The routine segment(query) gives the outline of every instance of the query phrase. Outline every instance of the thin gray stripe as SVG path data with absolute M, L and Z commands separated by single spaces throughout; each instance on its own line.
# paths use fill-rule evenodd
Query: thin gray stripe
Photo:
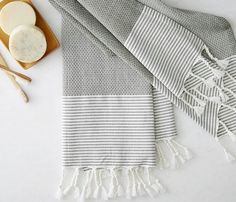
M 118 96 L 110 95 L 112 96 L 75 96 L 63 97 L 63 125 L 62 129 L 63 137 L 63 160 L 65 165 L 102 165 L 106 165 L 110 163 L 114 164 L 129 165 L 139 165 L 144 163 L 148 165 L 153 165 L 156 163 L 155 144 L 155 134 L 153 108 L 153 100 L 151 95 L 127 96 L 122 95 Z
M 188 75 L 199 56 L 201 55 L 204 45 L 202 41 L 192 33 L 171 19 L 149 7 L 145 6 L 140 16 L 127 39 L 124 45 L 144 66 L 176 96 L 180 96 L 183 90 L 185 80 L 187 79 Z M 172 30 L 175 30 L 174 35 Z

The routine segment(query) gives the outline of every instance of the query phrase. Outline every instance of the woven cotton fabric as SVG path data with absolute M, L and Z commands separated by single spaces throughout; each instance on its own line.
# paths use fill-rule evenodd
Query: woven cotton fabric
M 84 36 L 70 23 L 63 19 L 63 32 L 64 70 L 63 120 L 63 132 L 65 144 L 64 150 L 65 156 L 65 165 L 94 166 L 102 166 L 143 165 L 156 166 L 155 140 L 156 135 L 158 139 L 176 136 L 175 122 L 169 120 L 174 120 L 174 116 L 172 104 L 166 99 L 154 90 L 152 86 L 142 79 L 140 75 L 131 69 L 117 57 L 108 57 L 102 52 Z M 158 121 L 159 117 L 164 117 L 165 121 Z M 160 128 L 163 132 L 158 132 L 160 124 Z M 164 106 L 161 110 L 157 107 Z M 166 126 L 167 128 L 162 129 L 161 128 Z
M 174 116 L 173 105 L 181 109 L 214 137 L 218 138 L 223 135 L 227 135 L 234 140 L 236 128 L 236 84 L 236 44 L 232 30 L 228 22 L 223 18 L 207 14 L 168 7 L 160 1 L 146 0 L 137 1 L 133 0 L 88 0 L 50 0 L 53 6 L 61 13 L 63 18 L 62 31 L 62 42 L 64 63 L 63 82 L 63 159 L 64 172 L 59 191 L 61 196 L 67 196 L 72 192 L 79 199 L 94 198 L 106 199 L 126 196 L 128 198 L 146 194 L 152 197 L 164 190 L 155 173 L 156 168 L 177 167 L 191 158 L 190 151 L 175 140 L 177 135 Z M 226 155 L 229 160 L 233 159 L 230 153 L 224 149 Z

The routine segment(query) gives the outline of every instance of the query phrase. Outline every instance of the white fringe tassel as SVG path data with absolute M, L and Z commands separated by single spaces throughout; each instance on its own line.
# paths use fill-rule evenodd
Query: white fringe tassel
M 208 47 L 204 45 L 204 49 L 209 57 L 218 67 L 217 69 L 212 66 L 211 65 L 203 55 L 200 55 L 195 62 L 200 61 L 204 62 L 206 66 L 210 69 L 213 75 L 213 76 L 207 79 L 203 78 L 200 76 L 192 72 L 188 75 L 197 79 L 208 88 L 214 88 L 214 87 L 218 90 L 219 94 L 219 96 L 209 97 L 203 94 L 198 90 L 196 89 L 200 86 L 198 85 L 197 85 L 191 90 L 195 90 L 203 99 L 198 97 L 194 94 L 192 94 L 190 90 L 183 89 L 183 93 L 182 96 L 187 95 L 189 95 L 197 104 L 198 105 L 193 105 L 184 97 L 182 97 L 182 101 L 188 106 L 193 109 L 197 115 L 197 116 L 201 116 L 204 112 L 206 104 L 206 101 L 211 101 L 217 103 L 217 104 L 226 106 L 229 108 L 231 107 L 225 104 L 230 98 L 225 92 L 227 92 L 233 96 L 236 100 L 236 93 L 234 92 L 230 89 L 223 86 L 223 83 L 220 87 L 217 82 L 222 80 L 224 76 L 228 76 L 232 81 L 236 83 L 236 79 L 235 79 L 226 71 L 229 64 L 229 60 L 225 59 L 226 60 L 220 60 L 213 56 L 210 52 Z
M 225 60 L 220 60 L 212 55 L 208 47 L 206 46 L 205 45 L 204 49 L 208 55 L 212 60 L 216 62 L 216 64 L 224 70 L 226 70 L 229 64 L 229 61 Z
M 94 167 L 84 169 L 76 167 L 71 170 L 69 167 L 67 171 L 73 172 L 71 177 L 65 175 L 66 168 L 63 169 L 63 174 L 59 189 L 56 197 L 60 199 L 73 196 L 80 201 L 84 201 L 86 199 L 94 199 L 107 200 L 110 198 L 114 199 L 115 198 L 122 197 L 131 198 L 144 195 L 149 195 L 150 197 L 154 197 L 160 193 L 164 192 L 165 190 L 156 177 L 154 173 L 150 172 L 152 168 L 148 167 L 120 167 L 92 168 Z M 121 179 L 125 179 L 124 180 L 123 184 Z
M 192 105 L 183 98 L 182 99 L 183 102 L 188 106 L 193 109 L 194 109 L 194 110 L 197 115 L 197 116 L 201 116 L 204 112 L 206 104 L 206 102 L 198 98 L 194 95 L 189 92 L 190 91 L 184 90 L 183 92 L 191 97 L 192 97 L 193 101 L 194 99 L 196 103 L 197 101 L 197 105 Z
M 156 147 L 158 158 L 158 163 L 157 163 L 160 169 L 167 168 L 178 168 L 186 162 L 186 161 L 191 159 L 192 157 L 192 155 L 188 148 L 182 145 L 173 139 L 174 138 L 170 138 L 165 140 L 160 140 L 160 141 L 156 143 Z M 172 157 L 167 159 L 164 154 L 163 149 L 164 145 L 167 151 L 167 153 L 171 154 Z
M 236 133 L 235 132 L 231 132 L 228 128 L 225 123 L 219 120 L 219 124 L 221 124 L 224 128 L 226 131 L 228 135 L 234 143 L 235 141 L 236 143 Z
M 235 156 L 229 152 L 220 140 L 220 137 L 215 137 L 216 140 L 220 145 L 223 150 L 227 161 L 231 163 L 232 162 L 236 160 Z M 223 121 L 219 120 L 218 121 L 220 125 L 222 125 L 226 132 L 228 136 L 231 140 L 232 142 L 236 142 L 236 132 L 233 132 L 229 130 L 227 126 Z
M 233 154 L 231 154 L 221 142 L 219 138 L 217 137 L 216 136 L 216 140 L 220 145 L 223 150 L 227 161 L 230 163 L 234 162 L 236 160 Z

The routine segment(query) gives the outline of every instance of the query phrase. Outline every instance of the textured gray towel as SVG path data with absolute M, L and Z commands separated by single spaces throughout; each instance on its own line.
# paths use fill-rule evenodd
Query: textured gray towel
M 134 0 L 93 0 L 89 1 L 77 0 L 50 0 L 55 8 L 59 10 L 63 17 L 64 84 L 63 109 L 64 161 L 65 171 L 60 190 L 64 196 L 71 191 L 79 198 L 113 198 L 119 196 L 133 197 L 145 193 L 153 196 L 163 189 L 152 170 L 157 166 L 162 167 L 168 164 L 165 153 L 171 156 L 171 165 L 176 167 L 178 163 L 183 163 L 191 157 L 188 150 L 173 139 L 176 135 L 172 103 L 182 109 L 199 124 L 211 134 L 216 137 L 227 134 L 234 139 L 233 133 L 236 129 L 235 100 L 236 57 L 234 56 L 236 49 L 235 39 L 230 26 L 225 19 L 211 15 L 171 8 L 158 1 L 142 0 L 142 3 Z M 122 176 L 127 180 L 129 184 L 121 184 Z M 233 158 L 225 149 L 229 161 Z M 107 176 L 109 180 L 108 185 L 103 177 Z

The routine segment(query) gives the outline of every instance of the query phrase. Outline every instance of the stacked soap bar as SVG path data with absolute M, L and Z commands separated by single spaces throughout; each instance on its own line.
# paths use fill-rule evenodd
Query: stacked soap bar
M 0 26 L 3 31 L 9 36 L 9 48 L 10 52 L 15 59 L 21 62 L 28 63 L 35 62 L 42 58 L 46 51 L 47 47 L 47 42 L 44 34 L 42 30 L 35 26 L 36 20 L 36 15 L 34 9 L 27 3 L 20 1 L 15 1 L 5 5 L 0 12 Z

